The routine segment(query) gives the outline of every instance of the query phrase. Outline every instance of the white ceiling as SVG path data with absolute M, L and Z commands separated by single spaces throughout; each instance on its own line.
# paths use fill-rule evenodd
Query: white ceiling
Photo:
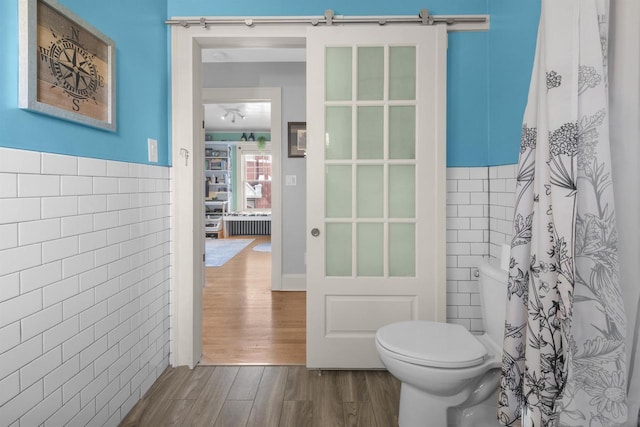
M 269 102 L 248 102 L 245 103 L 205 104 L 205 129 L 208 131 L 233 132 L 269 132 L 271 119 L 271 106 Z M 230 113 L 224 120 L 223 116 L 231 109 L 238 109 L 245 117 L 243 120 L 238 114 L 232 123 L 233 113 Z
M 270 131 L 270 103 L 260 102 L 209 104 L 205 105 L 205 130 L 210 131 L 253 132 L 257 131 L 264 132 Z M 306 48 L 237 48 L 233 49 L 209 48 L 202 50 L 202 63 L 254 62 L 306 62 Z M 234 124 L 231 120 L 231 113 L 226 120 L 221 119 L 229 109 L 238 109 L 245 115 L 245 119 L 237 117 Z
M 232 49 L 208 48 L 202 50 L 202 63 L 209 63 L 244 62 L 306 62 L 306 48 L 240 48 Z

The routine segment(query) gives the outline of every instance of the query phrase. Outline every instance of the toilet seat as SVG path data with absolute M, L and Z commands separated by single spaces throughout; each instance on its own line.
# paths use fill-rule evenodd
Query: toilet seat
M 395 358 L 409 363 L 438 368 L 464 368 L 471 367 L 481 364 L 487 355 L 487 349 L 466 329 L 462 325 L 425 321 L 410 321 L 390 324 L 379 329 L 376 335 L 376 339 L 381 346 L 390 352 L 394 353 Z

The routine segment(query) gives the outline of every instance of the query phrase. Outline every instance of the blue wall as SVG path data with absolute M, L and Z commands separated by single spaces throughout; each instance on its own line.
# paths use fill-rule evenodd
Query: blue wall
M 114 0 L 108 1 L 58 0 L 65 6 L 114 40 L 117 47 L 117 133 L 111 133 L 24 110 L 18 109 L 18 0 L 1 0 L 0 5 L 0 39 L 4 42 L 0 51 L 0 146 L 47 152 L 141 163 L 147 163 L 147 137 L 158 139 L 160 165 L 168 165 L 168 75 L 167 30 L 164 21 L 166 17 L 167 0 Z
M 293 15 L 312 16 L 323 15 L 326 9 L 332 9 L 336 14 L 351 15 L 384 15 L 388 14 L 403 15 L 417 15 L 422 8 L 428 8 L 432 14 L 487 14 L 487 2 L 492 0 L 430 0 L 426 2 L 419 0 L 390 1 L 386 0 L 307 0 L 303 1 L 293 0 L 272 0 L 268 1 L 256 0 L 247 0 L 243 2 L 213 2 L 206 0 L 168 0 L 168 16 L 289 16 Z
M 517 162 L 518 157 L 521 127 L 523 115 L 526 104 L 534 56 L 538 23 L 540 14 L 540 0 L 490 0 L 489 9 L 491 16 L 491 29 L 489 33 L 488 57 L 489 75 L 489 118 L 488 122 L 490 147 L 488 161 L 488 165 L 509 164 Z
M 111 37 L 117 43 L 117 133 L 111 133 L 18 109 L 18 0 L 1 0 L 0 5 L 0 37 L 4 42 L 0 54 L 0 145 L 31 150 L 143 163 L 147 162 L 147 137 L 157 138 L 159 143 L 159 164 L 168 165 L 169 129 L 168 41 L 164 20 L 167 16 L 236 15 L 322 15 L 326 8 L 346 15 L 415 14 L 426 4 L 417 0 L 404 1 L 372 0 L 368 2 L 314 0 L 302 2 L 292 0 L 231 2 L 214 3 L 204 0 L 114 0 L 110 1 L 60 0 L 61 3 Z M 477 166 L 513 163 L 517 161 L 520 130 L 530 76 L 541 0 L 433 0 L 428 5 L 433 14 L 491 14 L 491 30 L 487 33 L 454 33 L 450 34 L 448 74 L 448 166 Z

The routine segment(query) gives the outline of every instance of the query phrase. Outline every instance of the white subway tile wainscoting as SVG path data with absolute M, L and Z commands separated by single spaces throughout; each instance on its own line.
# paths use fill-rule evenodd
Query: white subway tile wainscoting
M 490 187 L 491 191 L 489 196 L 490 200 L 490 243 L 491 241 L 490 255 L 495 258 L 500 258 L 501 244 L 511 244 L 515 200 L 515 194 L 517 170 L 517 164 L 490 168 Z
M 459 167 L 447 168 L 447 322 L 463 325 L 472 332 L 482 332 L 483 328 L 477 278 L 474 274 L 481 262 L 489 258 L 500 258 L 502 243 L 510 244 L 515 192 L 516 164 L 490 167 Z
M 170 168 L 0 148 L 0 425 L 14 427 L 78 425 L 116 426 L 169 364 L 170 344 L 170 225 L 171 218 Z M 447 168 L 447 321 L 463 325 L 474 332 L 483 330 L 477 281 L 474 272 L 484 259 L 500 257 L 500 244 L 510 242 L 516 166 Z
M 0 148 L 0 426 L 117 425 L 169 363 L 170 189 L 170 168 Z

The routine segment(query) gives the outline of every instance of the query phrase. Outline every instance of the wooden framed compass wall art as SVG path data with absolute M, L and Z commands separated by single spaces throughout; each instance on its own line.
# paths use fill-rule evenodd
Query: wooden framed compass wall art
M 106 130 L 116 131 L 115 55 L 116 49 L 114 42 L 94 27 L 54 0 L 20 0 L 20 74 L 19 107 Z

